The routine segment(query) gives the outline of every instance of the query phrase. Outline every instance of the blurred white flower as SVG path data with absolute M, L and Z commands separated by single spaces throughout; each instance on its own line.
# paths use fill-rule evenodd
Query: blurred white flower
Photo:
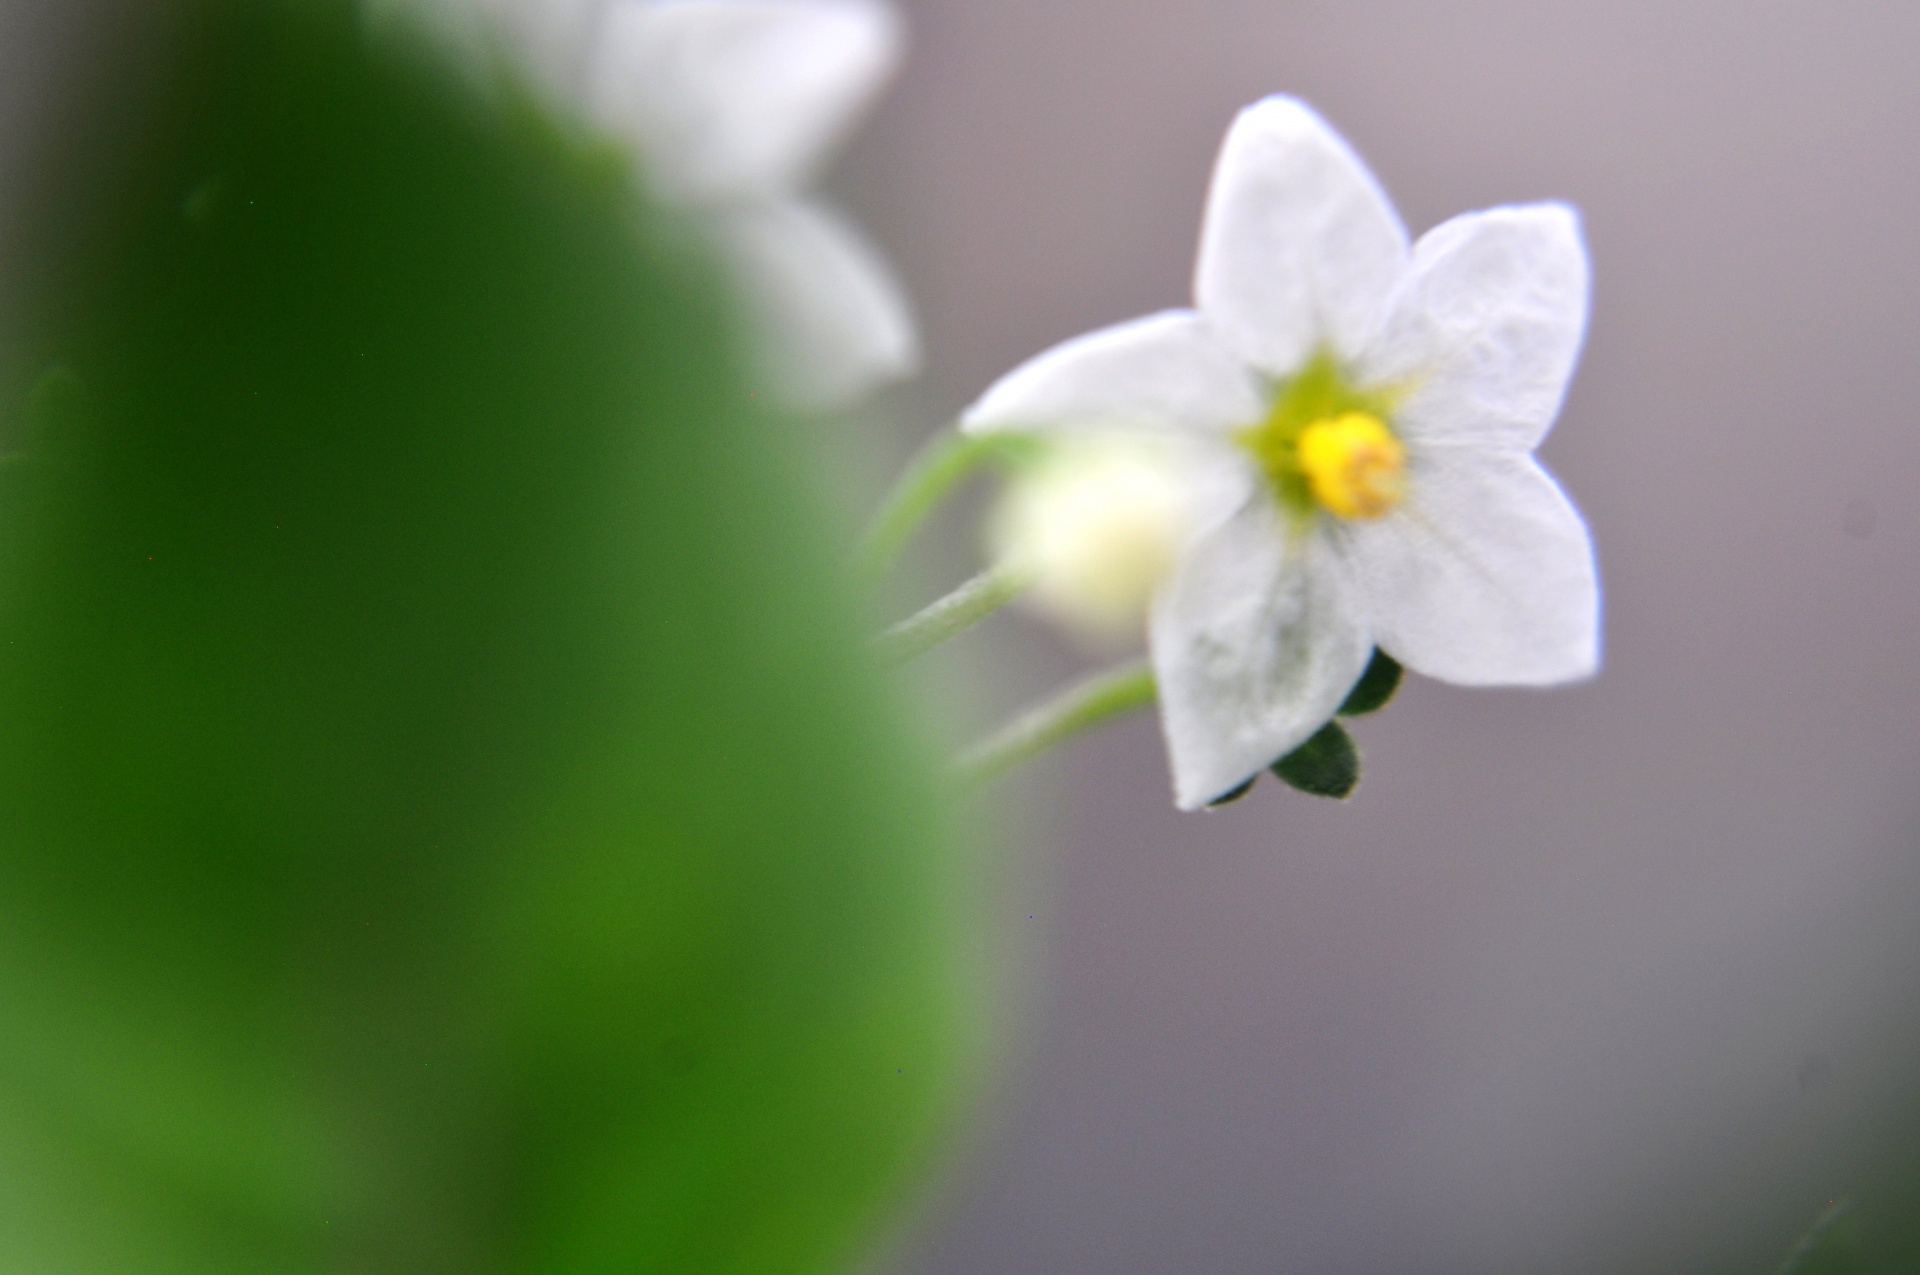
M 1375 644 L 1413 670 L 1459 685 L 1544 685 L 1591 675 L 1598 661 L 1598 593 L 1590 541 L 1583 520 L 1531 455 L 1555 419 L 1585 331 L 1589 268 L 1575 212 L 1559 203 L 1499 208 L 1457 217 L 1410 243 L 1372 174 L 1307 105 L 1276 96 L 1245 109 L 1228 134 L 1213 177 L 1196 275 L 1196 309 L 1159 314 L 1077 338 L 1039 356 L 999 381 L 965 414 L 964 429 L 1087 432 L 1164 430 L 1208 454 L 1203 524 L 1151 601 L 1149 640 L 1179 806 L 1197 809 L 1293 749 L 1329 720 L 1365 667 Z
M 840 214 L 805 193 L 819 170 L 891 77 L 904 47 L 901 21 L 885 0 L 400 0 L 473 46 L 501 38 L 546 87 L 589 122 L 631 145 L 650 191 L 665 204 L 694 214 L 719 244 L 746 305 L 754 350 L 771 394 L 804 411 L 844 406 L 883 382 L 911 374 L 920 361 L 916 330 L 904 292 L 874 246 Z

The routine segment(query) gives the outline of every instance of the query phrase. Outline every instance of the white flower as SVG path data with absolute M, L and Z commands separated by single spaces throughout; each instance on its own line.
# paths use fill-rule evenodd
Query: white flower
M 1543 685 L 1589 676 L 1598 665 L 1598 593 L 1590 540 L 1580 516 L 1531 455 L 1555 419 L 1584 334 L 1589 272 L 1575 212 L 1560 203 L 1496 208 L 1451 219 L 1412 244 L 1373 177 L 1341 139 L 1304 103 L 1276 96 L 1245 109 L 1229 131 L 1213 177 L 1195 280 L 1196 310 L 1165 312 L 1066 342 L 1003 377 L 963 418 L 966 430 L 1169 430 L 1204 448 L 1212 459 L 1206 523 L 1152 600 L 1148 634 L 1179 807 L 1194 810 L 1292 750 L 1331 718 L 1377 646 L 1413 670 L 1460 685 Z
M 910 374 L 920 360 L 916 332 L 904 291 L 868 240 L 836 212 L 803 192 L 892 74 L 903 47 L 901 21 L 885 0 L 400 0 L 472 47 L 503 38 L 543 86 L 597 127 L 632 145 L 650 192 L 667 205 L 695 214 L 721 247 L 752 324 L 751 343 L 770 389 L 791 406 L 813 411 L 842 406 L 878 384 Z

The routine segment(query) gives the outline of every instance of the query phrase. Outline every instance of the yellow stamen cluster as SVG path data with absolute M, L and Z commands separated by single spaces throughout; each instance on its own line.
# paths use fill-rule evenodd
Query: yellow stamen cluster
M 1405 462 L 1404 448 L 1378 417 L 1362 412 L 1351 412 L 1309 424 L 1301 433 L 1296 444 L 1296 458 L 1315 500 L 1334 515 L 1351 519 L 1378 518 L 1396 507 L 1404 494 Z
M 1346 519 L 1378 518 L 1396 507 L 1404 496 L 1405 450 L 1386 423 L 1407 387 L 1400 385 L 1364 387 L 1353 382 L 1344 368 L 1328 351 L 1320 350 L 1290 379 L 1278 386 L 1265 418 L 1233 435 L 1263 470 L 1280 505 L 1302 516 L 1321 510 Z

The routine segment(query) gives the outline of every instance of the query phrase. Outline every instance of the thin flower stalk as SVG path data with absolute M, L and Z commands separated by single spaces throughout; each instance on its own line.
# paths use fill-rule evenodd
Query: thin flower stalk
M 955 767 L 964 785 L 980 784 L 1093 727 L 1153 703 L 1156 695 L 1155 675 L 1147 660 L 1127 662 L 1086 678 L 1013 719 L 1007 725 L 963 754 Z
M 876 642 L 883 657 L 892 662 L 906 662 L 960 635 L 1017 597 L 1026 586 L 1026 577 L 1017 571 L 1003 567 L 983 571 L 947 595 L 885 631 Z
M 1014 435 L 982 435 L 946 430 L 937 435 L 918 452 L 889 491 L 863 537 L 856 561 L 862 578 L 873 582 L 885 576 L 928 518 L 989 462 L 1016 457 L 1031 446 L 1028 440 Z

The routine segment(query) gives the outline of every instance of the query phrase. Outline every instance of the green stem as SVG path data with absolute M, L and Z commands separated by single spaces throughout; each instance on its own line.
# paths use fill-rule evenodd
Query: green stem
M 892 661 L 905 662 L 959 635 L 1016 597 L 1028 583 L 1021 574 L 1002 567 L 984 571 L 914 615 L 891 627 L 882 634 L 877 643 L 882 655 Z
M 1071 737 L 1115 717 L 1152 703 L 1156 693 L 1152 667 L 1143 660 L 1120 665 L 1084 679 L 1022 714 L 962 756 L 957 766 L 964 783 L 981 783 Z
M 987 460 L 1016 451 L 1024 440 L 1007 434 L 969 435 L 952 429 L 935 436 L 914 458 L 889 493 L 864 536 L 857 563 L 865 579 L 878 579 L 891 567 L 916 530 L 937 507 Z

